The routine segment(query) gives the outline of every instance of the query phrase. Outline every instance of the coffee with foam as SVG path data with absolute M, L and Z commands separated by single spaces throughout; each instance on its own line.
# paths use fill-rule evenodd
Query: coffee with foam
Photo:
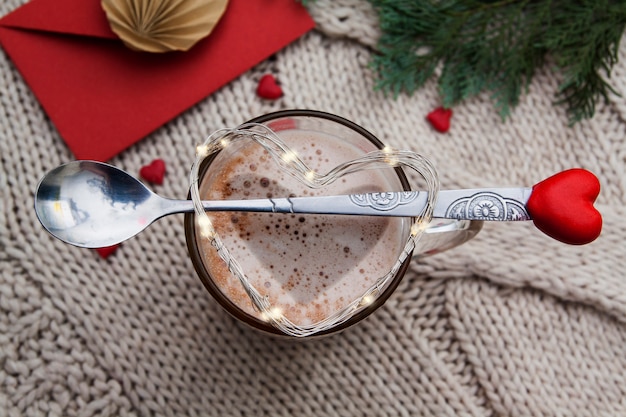
M 222 212 L 209 215 L 216 230 L 233 257 L 237 259 L 251 283 L 260 293 L 268 297 L 271 304 L 293 323 L 300 325 L 308 325 L 325 319 L 357 299 L 394 265 L 406 241 L 408 223 L 407 219 L 361 216 Z M 201 182 L 200 191 L 202 199 L 237 199 L 350 194 L 401 189 L 399 179 L 393 170 L 366 170 L 342 177 L 321 189 L 313 189 L 304 185 L 280 168 L 263 147 L 249 141 L 245 146 L 234 145 L 232 149 L 224 149 L 211 163 Z M 279 135 L 313 171 L 325 173 L 341 163 L 363 156 L 364 150 L 339 138 L 315 131 L 297 130 L 282 130 Z M 212 279 L 223 295 L 247 314 L 260 318 L 242 285 L 230 272 L 208 240 L 199 238 L 200 250 L 204 257 L 203 262 Z

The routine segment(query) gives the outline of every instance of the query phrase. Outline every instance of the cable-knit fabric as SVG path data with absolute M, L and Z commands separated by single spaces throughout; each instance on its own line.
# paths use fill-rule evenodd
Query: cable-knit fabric
M 362 323 L 336 336 L 296 343 L 264 336 L 235 321 L 212 300 L 195 274 L 185 246 L 182 214 L 165 217 L 136 237 L 124 243 L 113 256 L 103 260 L 95 252 L 66 245 L 45 233 L 33 211 L 33 194 L 40 177 L 50 169 L 74 158 L 4 50 L 0 59 L 0 416 L 205 416 L 539 416 L 611 416 L 626 415 L 626 155 L 626 42 L 609 81 L 619 94 L 599 104 L 595 117 L 569 127 L 564 108 L 552 105 L 560 77 L 547 66 L 540 70 L 510 118 L 502 122 L 486 94 L 456 106 L 449 133 L 437 133 L 425 120 L 426 114 L 440 104 L 434 79 L 412 96 L 389 97 L 374 88 L 376 79 L 369 66 L 379 33 L 375 12 L 366 0 L 319 0 L 308 6 L 317 24 L 316 29 L 234 80 L 109 162 L 133 173 L 158 156 L 167 162 L 166 180 L 154 190 L 166 197 L 185 198 L 196 145 L 217 128 L 236 126 L 255 116 L 279 109 L 306 108 L 332 112 L 357 122 L 394 147 L 415 150 L 429 157 L 437 167 L 443 188 L 522 185 L 529 186 L 558 171 L 583 166 L 597 174 L 603 187 L 597 205 L 605 221 L 600 239 L 586 246 L 567 246 L 545 236 L 529 223 L 489 223 L 473 241 L 447 252 L 413 261 L 406 276 L 388 302 Z M 275 74 L 285 94 L 277 101 L 265 101 L 254 95 L 257 82 L 264 73 Z M 24 0 L 7 0 L 0 4 L 1 16 L 17 8 Z

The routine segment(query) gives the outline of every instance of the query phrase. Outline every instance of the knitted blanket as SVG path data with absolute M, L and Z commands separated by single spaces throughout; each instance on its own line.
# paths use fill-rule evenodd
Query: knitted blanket
M 155 190 L 166 197 L 184 198 L 188 190 L 188 174 L 197 144 L 217 128 L 235 126 L 257 115 L 285 108 L 309 108 L 335 113 L 360 124 L 394 147 L 415 150 L 429 157 L 438 169 L 443 188 L 520 185 L 528 187 L 560 170 L 581 166 L 597 174 L 603 186 L 597 205 L 605 220 L 601 238 L 586 246 L 568 246 L 550 239 L 528 223 L 488 223 L 474 240 L 453 250 L 413 262 L 406 276 L 388 302 L 362 323 L 338 335 L 306 342 L 292 342 L 266 337 L 236 322 L 209 296 L 194 271 L 185 249 L 182 214 L 166 217 L 123 245 L 106 260 L 93 251 L 68 246 L 45 233 L 33 211 L 33 192 L 42 174 L 73 157 L 5 52 L 0 55 L 0 416 L 137 416 L 141 415 L 292 416 L 385 416 L 432 415 L 469 416 L 626 416 L 626 175 L 626 42 L 609 81 L 619 94 L 600 104 L 594 118 L 569 127 L 564 108 L 552 105 L 560 77 L 547 67 L 540 71 L 510 118 L 502 122 L 486 94 L 455 107 L 450 132 L 439 134 L 424 119 L 439 103 L 434 80 L 413 96 L 388 97 L 374 90 L 374 77 L 368 65 L 378 37 L 376 16 L 366 0 L 319 0 L 309 7 L 317 28 L 190 109 L 109 162 L 133 173 L 156 157 L 167 160 L 167 180 Z M 260 100 L 254 93 L 259 78 L 269 71 L 280 80 L 285 96 L 275 101 Z M 1 16 L 18 7 L 24 0 L 0 2 Z

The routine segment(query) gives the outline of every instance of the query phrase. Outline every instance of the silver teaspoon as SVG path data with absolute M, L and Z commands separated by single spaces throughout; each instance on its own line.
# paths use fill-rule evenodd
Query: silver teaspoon
M 40 222 L 49 233 L 66 243 L 85 248 L 98 248 L 117 244 L 138 234 L 159 218 L 170 214 L 191 212 L 195 210 L 191 200 L 177 200 L 160 197 L 151 191 L 137 179 L 119 168 L 103 163 L 92 161 L 74 161 L 55 168 L 44 176 L 39 183 L 35 195 L 35 211 Z M 334 196 L 282 198 L 243 200 L 204 201 L 203 205 L 206 211 L 233 211 L 393 216 L 411 217 L 420 214 L 426 205 L 427 193 L 422 191 L 406 192 L 387 192 Z M 495 188 L 440 191 L 432 217 L 457 219 L 511 221 L 532 219 L 525 207 L 533 188 Z

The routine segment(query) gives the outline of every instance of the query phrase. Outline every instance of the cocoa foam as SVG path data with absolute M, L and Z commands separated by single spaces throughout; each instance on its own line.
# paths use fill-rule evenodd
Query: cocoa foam
M 261 293 L 291 321 L 300 325 L 312 324 L 327 317 L 361 296 L 380 277 L 386 274 L 395 262 L 404 243 L 402 219 L 377 217 L 222 212 L 209 214 L 214 227 L 233 257 L 239 262 L 253 286 Z M 236 156 L 214 162 L 201 184 L 200 191 L 202 199 L 232 199 L 327 195 L 380 191 L 398 187 L 397 178 L 391 175 L 397 183 L 390 184 L 389 176 L 374 170 L 363 171 L 343 177 L 322 189 L 310 189 L 282 170 L 261 146 L 250 142 L 249 146 L 236 152 Z M 321 133 L 292 130 L 280 132 L 281 138 L 315 171 L 325 173 L 340 163 L 362 156 L 363 151 L 351 145 Z M 240 282 L 233 277 L 208 241 L 203 239 L 200 243 L 208 272 L 225 296 L 247 313 L 259 317 Z

